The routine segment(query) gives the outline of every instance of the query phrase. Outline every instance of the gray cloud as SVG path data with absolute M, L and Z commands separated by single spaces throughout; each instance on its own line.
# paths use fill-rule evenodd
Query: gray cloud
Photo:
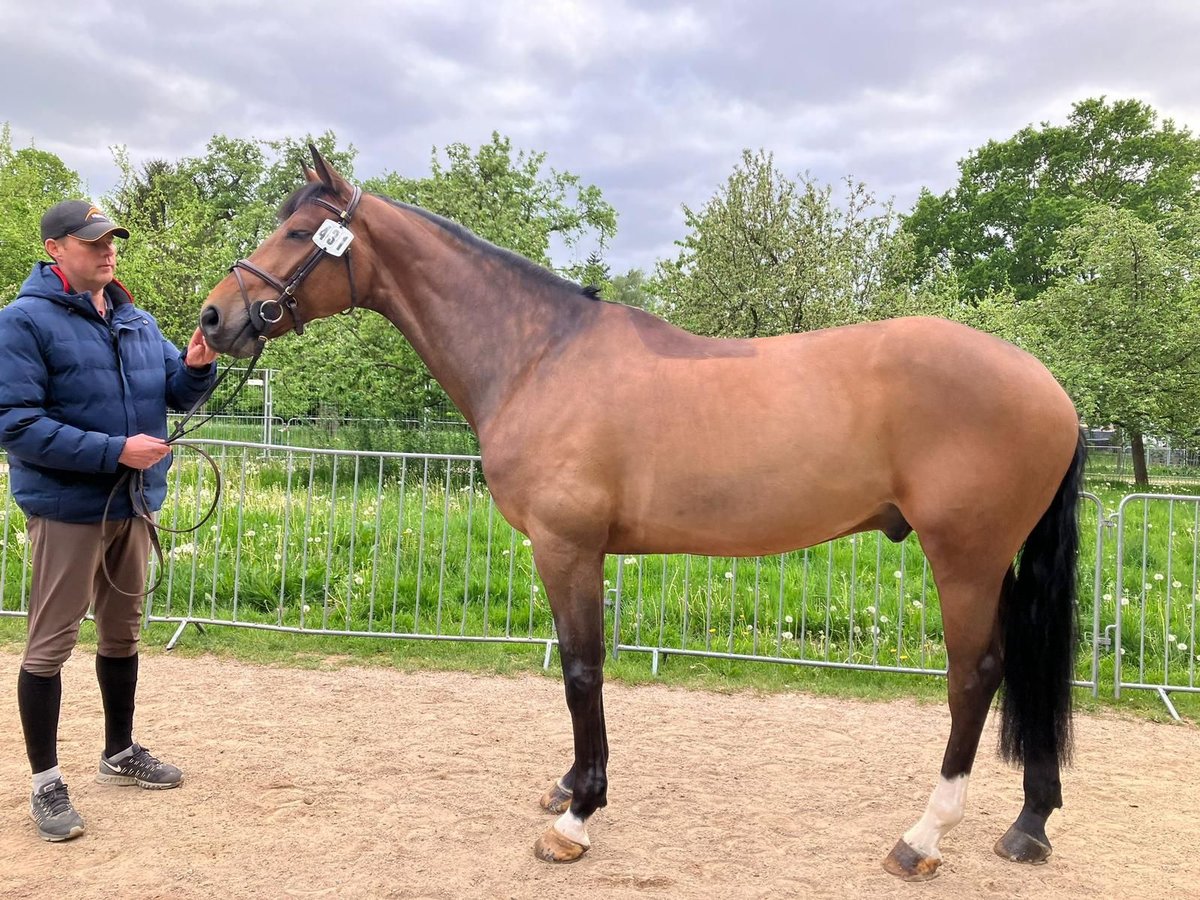
M 117 175 L 109 147 L 124 144 L 135 162 L 197 154 L 214 133 L 254 139 L 332 131 L 359 150 L 358 175 L 426 173 L 431 149 L 459 141 L 475 147 L 497 130 L 518 148 L 547 153 L 546 164 L 598 185 L 620 214 L 620 232 L 609 253 L 613 271 L 653 266 L 683 234 L 682 203 L 699 208 L 727 179 L 744 148 L 770 150 L 782 172 L 834 182 L 849 174 L 906 209 L 923 185 L 939 193 L 954 184 L 957 161 L 991 138 L 1004 139 L 1025 125 L 1064 120 L 1072 102 L 1094 95 L 1136 96 L 1194 131 L 1200 122 L 1200 70 L 1192 59 L 1200 32 L 1200 4 L 1151 0 L 1137 4 L 1104 0 L 1023 0 L 987 8 L 973 2 L 846 0 L 784 5 L 757 0 L 586 3 L 505 0 L 485 5 L 452 0 L 224 1 L 162 3 L 58 0 L 49 13 L 23 0 L 0 0 L 0 82 L 6 85 L 0 120 L 10 122 L 18 145 L 34 141 L 79 171 L 97 196 L 112 187 Z

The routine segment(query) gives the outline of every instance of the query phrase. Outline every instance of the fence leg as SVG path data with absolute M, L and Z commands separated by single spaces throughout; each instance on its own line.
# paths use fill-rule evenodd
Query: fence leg
M 550 666 L 551 655 L 552 654 L 555 641 L 547 641 L 546 644 L 543 665 L 543 670 L 548 670 Z
M 1168 711 L 1175 721 L 1180 722 L 1182 721 L 1176 709 L 1173 705 L 1165 688 L 1163 687 L 1156 688 L 1158 694 L 1166 706 Z
M 171 638 L 168 642 L 165 649 L 169 651 L 173 649 L 190 621 L 185 618 L 181 622 Z M 204 635 L 204 628 L 198 623 L 193 623 L 200 633 Z

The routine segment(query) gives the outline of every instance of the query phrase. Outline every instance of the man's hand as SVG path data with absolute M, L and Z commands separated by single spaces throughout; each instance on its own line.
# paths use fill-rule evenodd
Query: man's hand
M 171 446 L 161 438 L 145 434 L 137 434 L 127 438 L 122 452 L 119 458 L 119 462 L 131 468 L 140 470 L 148 468 L 159 462 L 171 452 Z
M 185 362 L 188 367 L 195 368 L 206 367 L 214 361 L 218 355 L 216 351 L 209 347 L 200 329 L 197 328 L 188 345 L 185 356 Z

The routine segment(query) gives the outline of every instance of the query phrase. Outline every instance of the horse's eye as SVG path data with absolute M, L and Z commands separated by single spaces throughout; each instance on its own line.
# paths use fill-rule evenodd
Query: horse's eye
M 290 239 L 302 240 L 310 238 L 312 233 L 308 231 L 300 229 L 292 229 L 287 232 L 287 238 Z

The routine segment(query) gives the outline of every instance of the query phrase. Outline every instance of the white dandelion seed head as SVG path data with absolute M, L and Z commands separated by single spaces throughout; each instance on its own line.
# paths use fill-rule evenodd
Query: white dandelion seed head
M 793 623 L 794 620 L 792 614 L 791 616 L 790 614 L 785 616 L 785 622 L 789 624 Z
M 526 538 L 522 540 L 522 545 L 526 547 L 530 547 L 532 542 L 529 538 Z
M 1102 598 L 1105 602 L 1109 602 L 1113 599 L 1112 594 L 1108 593 L 1105 593 Z

